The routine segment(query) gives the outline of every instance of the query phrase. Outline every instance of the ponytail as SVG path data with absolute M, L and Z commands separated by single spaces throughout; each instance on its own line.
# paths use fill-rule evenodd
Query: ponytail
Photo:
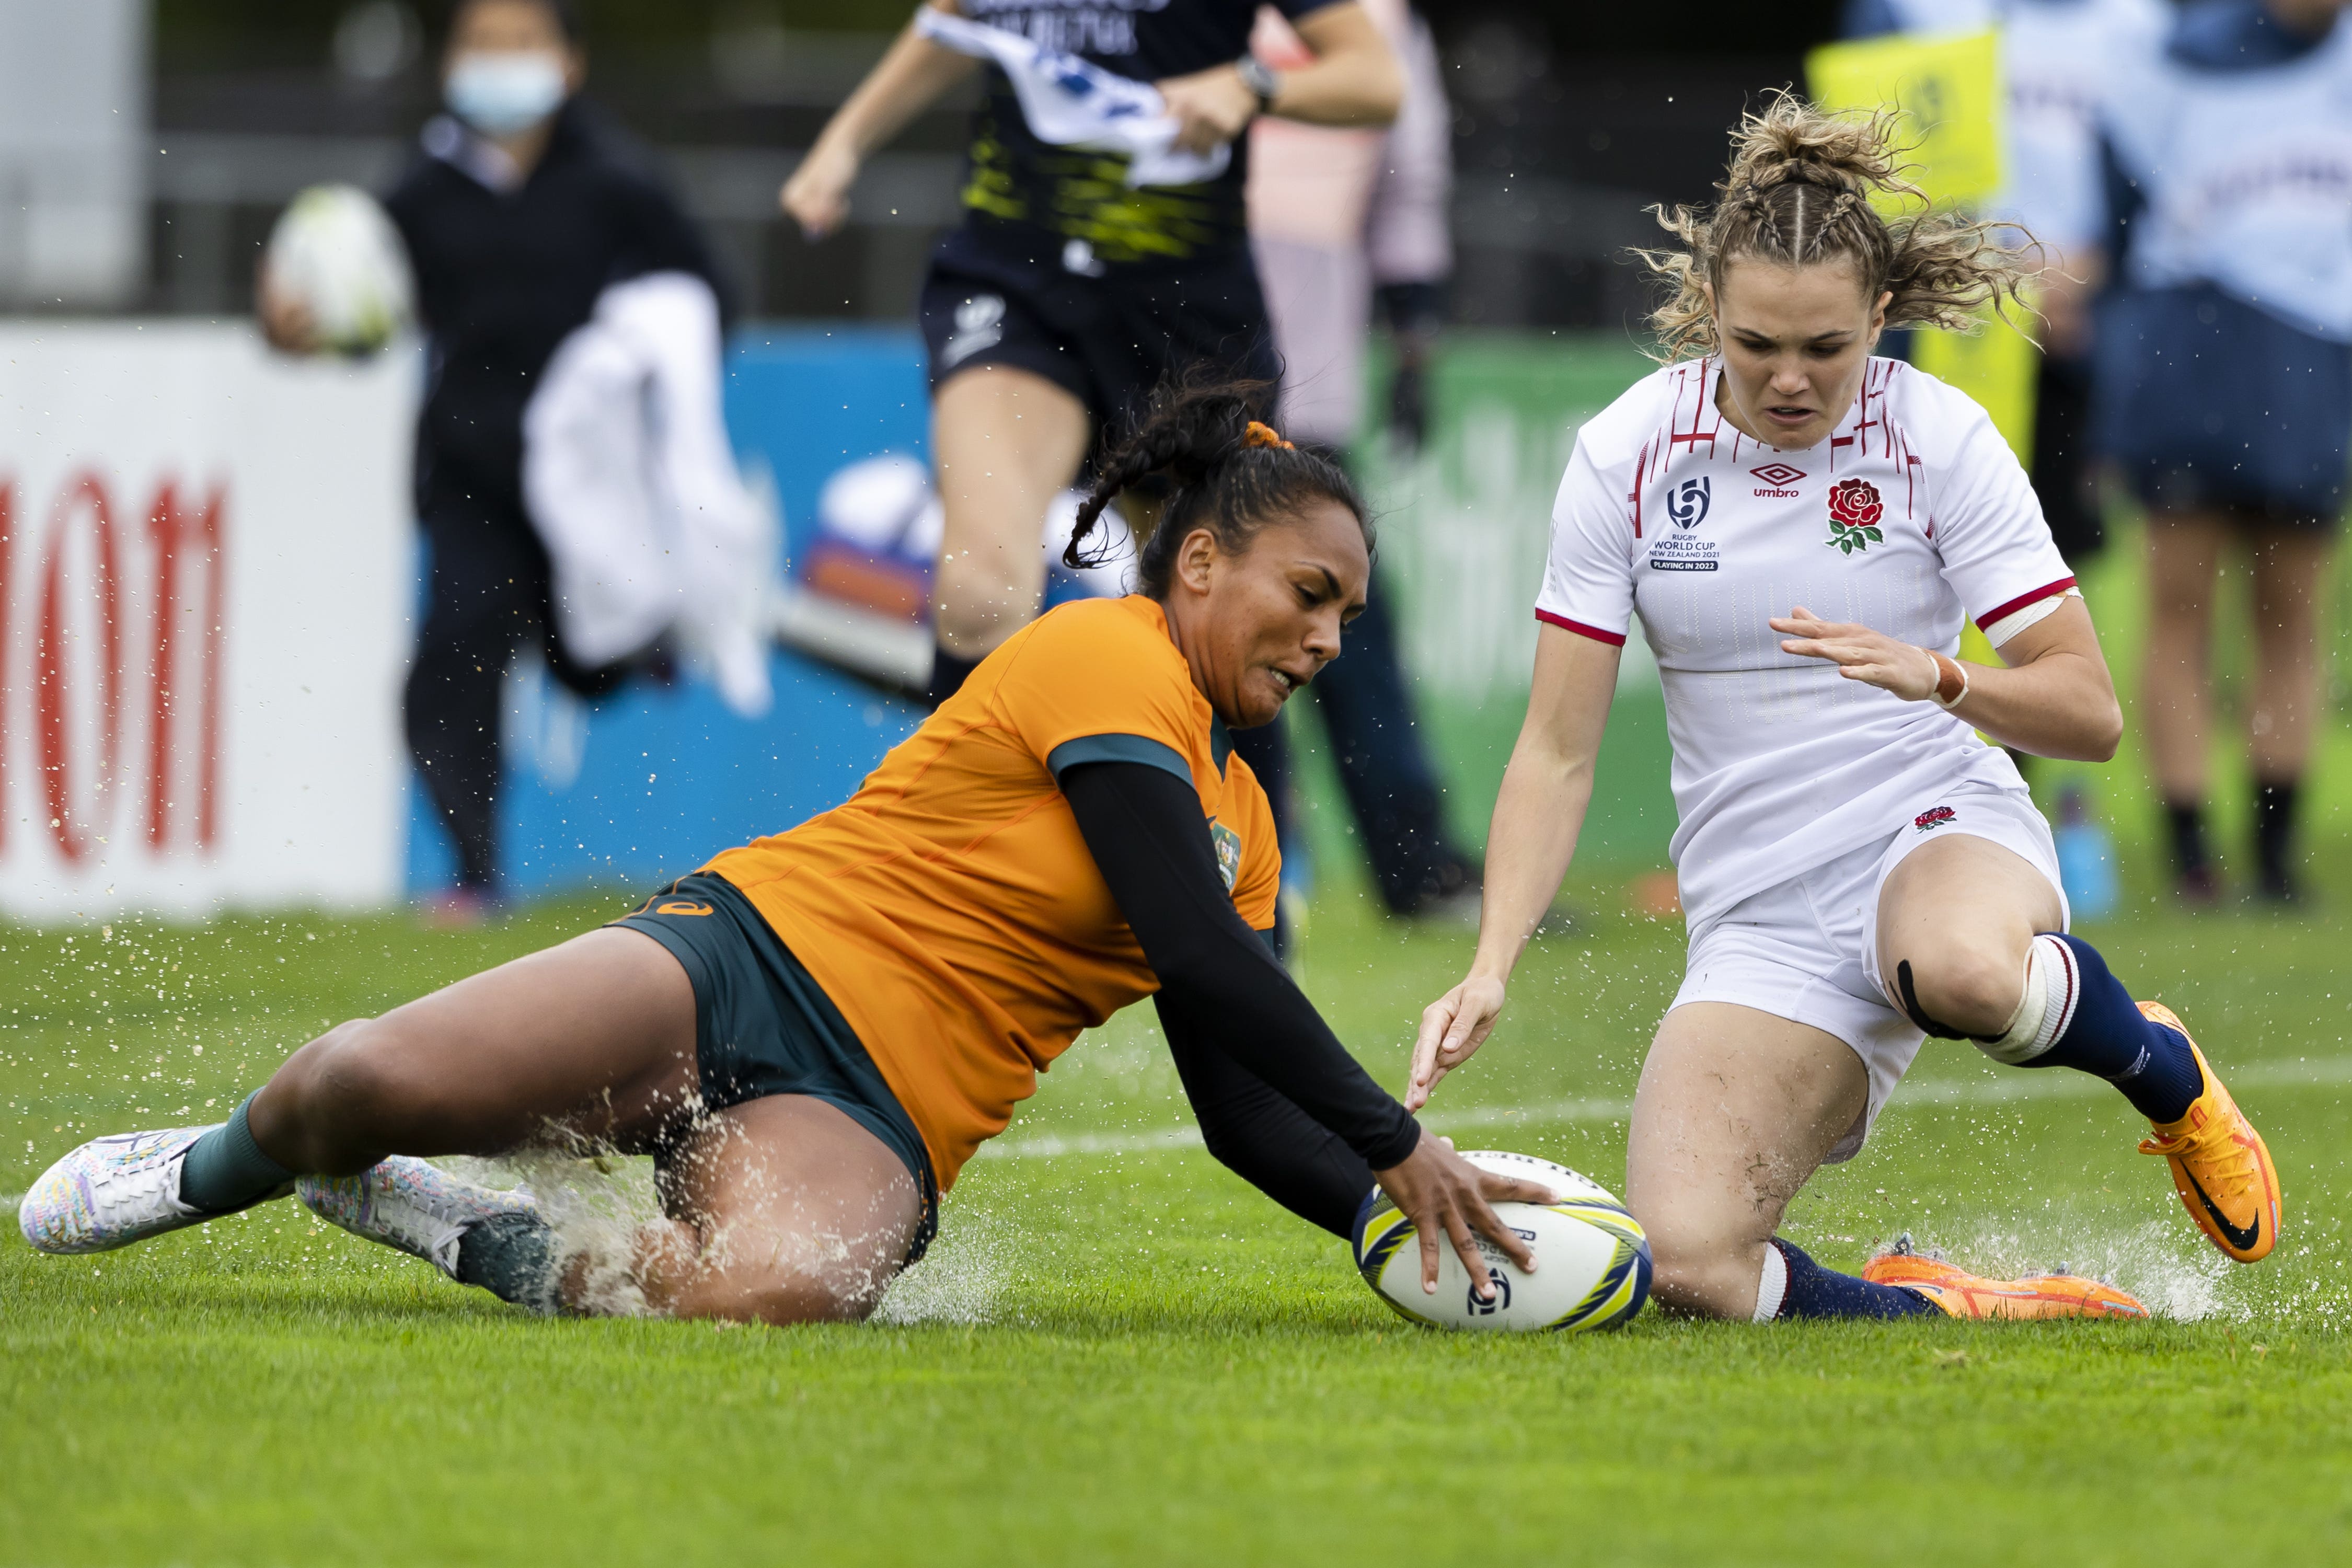
M 1075 569 L 1103 564 L 1105 545 L 1091 553 L 1084 548 L 1102 511 L 1118 494 L 1154 475 L 1163 475 L 1171 484 L 1159 521 L 1139 547 L 1137 589 L 1156 600 L 1167 597 L 1179 545 L 1194 529 L 1209 528 L 1222 551 L 1244 554 L 1261 528 L 1316 500 L 1337 500 L 1356 518 L 1370 549 L 1373 532 L 1365 504 L 1346 473 L 1328 456 L 1296 447 L 1258 418 L 1273 388 L 1263 381 L 1214 382 L 1191 377 L 1161 383 L 1132 431 L 1100 457 L 1096 483 L 1079 508 L 1063 563 Z
M 1927 205 L 1926 194 L 1909 179 L 1895 116 L 1885 111 L 1862 118 L 1829 113 L 1786 90 L 1744 119 L 1734 138 L 1732 156 L 1712 210 L 1649 208 L 1677 244 L 1671 249 L 1634 253 L 1665 286 L 1666 298 L 1650 317 L 1661 358 L 1671 361 L 1716 352 L 1719 345 L 1709 289 L 1719 291 L 1727 264 L 1747 257 L 1792 268 L 1839 258 L 1852 263 L 1867 300 L 1888 295 L 1887 326 L 1922 325 L 1963 331 L 1974 329 L 1976 310 L 1989 302 L 2005 317 L 2038 262 L 2038 245 L 2020 227 L 1934 208 L 1887 220 L 1873 205 L 1874 197 Z

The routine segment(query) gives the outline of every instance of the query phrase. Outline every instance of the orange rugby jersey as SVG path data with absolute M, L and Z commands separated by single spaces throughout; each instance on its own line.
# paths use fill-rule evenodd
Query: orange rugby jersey
M 1134 761 L 1161 766 L 1192 782 L 1239 914 L 1258 931 L 1273 925 L 1280 868 L 1270 805 L 1250 769 L 1229 747 L 1153 599 L 1139 596 L 1066 604 L 1023 629 L 981 663 L 958 693 L 884 759 L 848 802 L 789 831 L 719 855 L 705 868 L 741 889 L 839 1007 L 922 1135 L 942 1190 L 981 1142 L 1001 1131 L 1036 1079 L 1081 1031 L 1157 990 L 1159 983 L 1102 879 L 1055 777 L 1076 761 Z

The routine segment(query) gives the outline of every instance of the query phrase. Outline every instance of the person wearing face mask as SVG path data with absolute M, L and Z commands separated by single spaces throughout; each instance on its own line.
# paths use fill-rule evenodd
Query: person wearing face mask
M 578 97 L 587 62 L 570 0 L 463 0 L 452 17 L 442 77 L 446 111 L 423 128 L 420 154 L 384 201 L 407 250 L 428 348 L 428 377 L 415 439 L 415 510 L 431 555 L 428 601 L 404 694 L 406 738 L 428 793 L 457 846 L 459 880 L 438 911 L 463 921 L 495 907 L 499 881 L 499 691 L 507 668 L 527 641 L 540 647 L 553 675 L 583 696 L 604 695 L 646 661 L 641 655 L 591 668 L 568 657 L 555 634 L 549 556 L 526 507 L 523 484 L 525 409 L 555 348 L 590 319 L 610 285 L 656 272 L 689 273 L 726 297 L 704 240 L 637 152 Z M 262 328 L 274 346 L 297 353 L 315 347 L 311 326 L 299 305 L 271 287 L 265 272 L 258 288 Z

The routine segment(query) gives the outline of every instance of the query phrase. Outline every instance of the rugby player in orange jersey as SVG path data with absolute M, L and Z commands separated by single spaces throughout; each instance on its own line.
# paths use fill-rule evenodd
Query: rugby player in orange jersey
M 1280 868 L 1267 801 L 1225 730 L 1265 722 L 1341 648 L 1341 626 L 1365 602 L 1370 525 L 1346 475 L 1251 419 L 1255 385 L 1164 389 L 1128 444 L 1108 454 L 1076 539 L 1118 490 L 1153 472 L 1173 480 L 1162 522 L 1139 555 L 1139 595 L 1063 606 L 1014 635 L 841 806 L 781 835 L 726 852 L 617 922 L 311 1040 L 223 1125 L 102 1137 L 66 1155 L 26 1194 L 19 1223 L 33 1246 L 58 1254 L 105 1250 L 292 1192 L 316 1214 L 538 1310 L 636 1310 L 781 1322 L 862 1317 L 931 1237 L 939 1194 L 1082 1029 L 1152 995 L 1212 1152 L 1294 1211 L 1343 1236 L 1375 1180 L 1419 1223 L 1426 1289 L 1447 1240 L 1483 1282 L 1475 1231 L 1527 1269 L 1535 1259 L 1488 1203 L 1549 1198 L 1541 1187 L 1480 1173 L 1432 1137 L 1351 1058 L 1266 949 Z M 610 1257 L 567 1252 L 530 1196 L 472 1186 L 421 1156 L 499 1153 L 551 1139 L 653 1153 L 666 1215 Z

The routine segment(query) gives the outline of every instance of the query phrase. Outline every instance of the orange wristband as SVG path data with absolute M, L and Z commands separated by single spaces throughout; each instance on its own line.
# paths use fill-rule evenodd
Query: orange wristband
M 1932 695 L 1937 705 L 1948 711 L 1953 710 L 1967 696 L 1969 683 L 1965 667 L 1939 651 L 1927 649 L 1935 662 L 1938 675 L 1937 686 Z

